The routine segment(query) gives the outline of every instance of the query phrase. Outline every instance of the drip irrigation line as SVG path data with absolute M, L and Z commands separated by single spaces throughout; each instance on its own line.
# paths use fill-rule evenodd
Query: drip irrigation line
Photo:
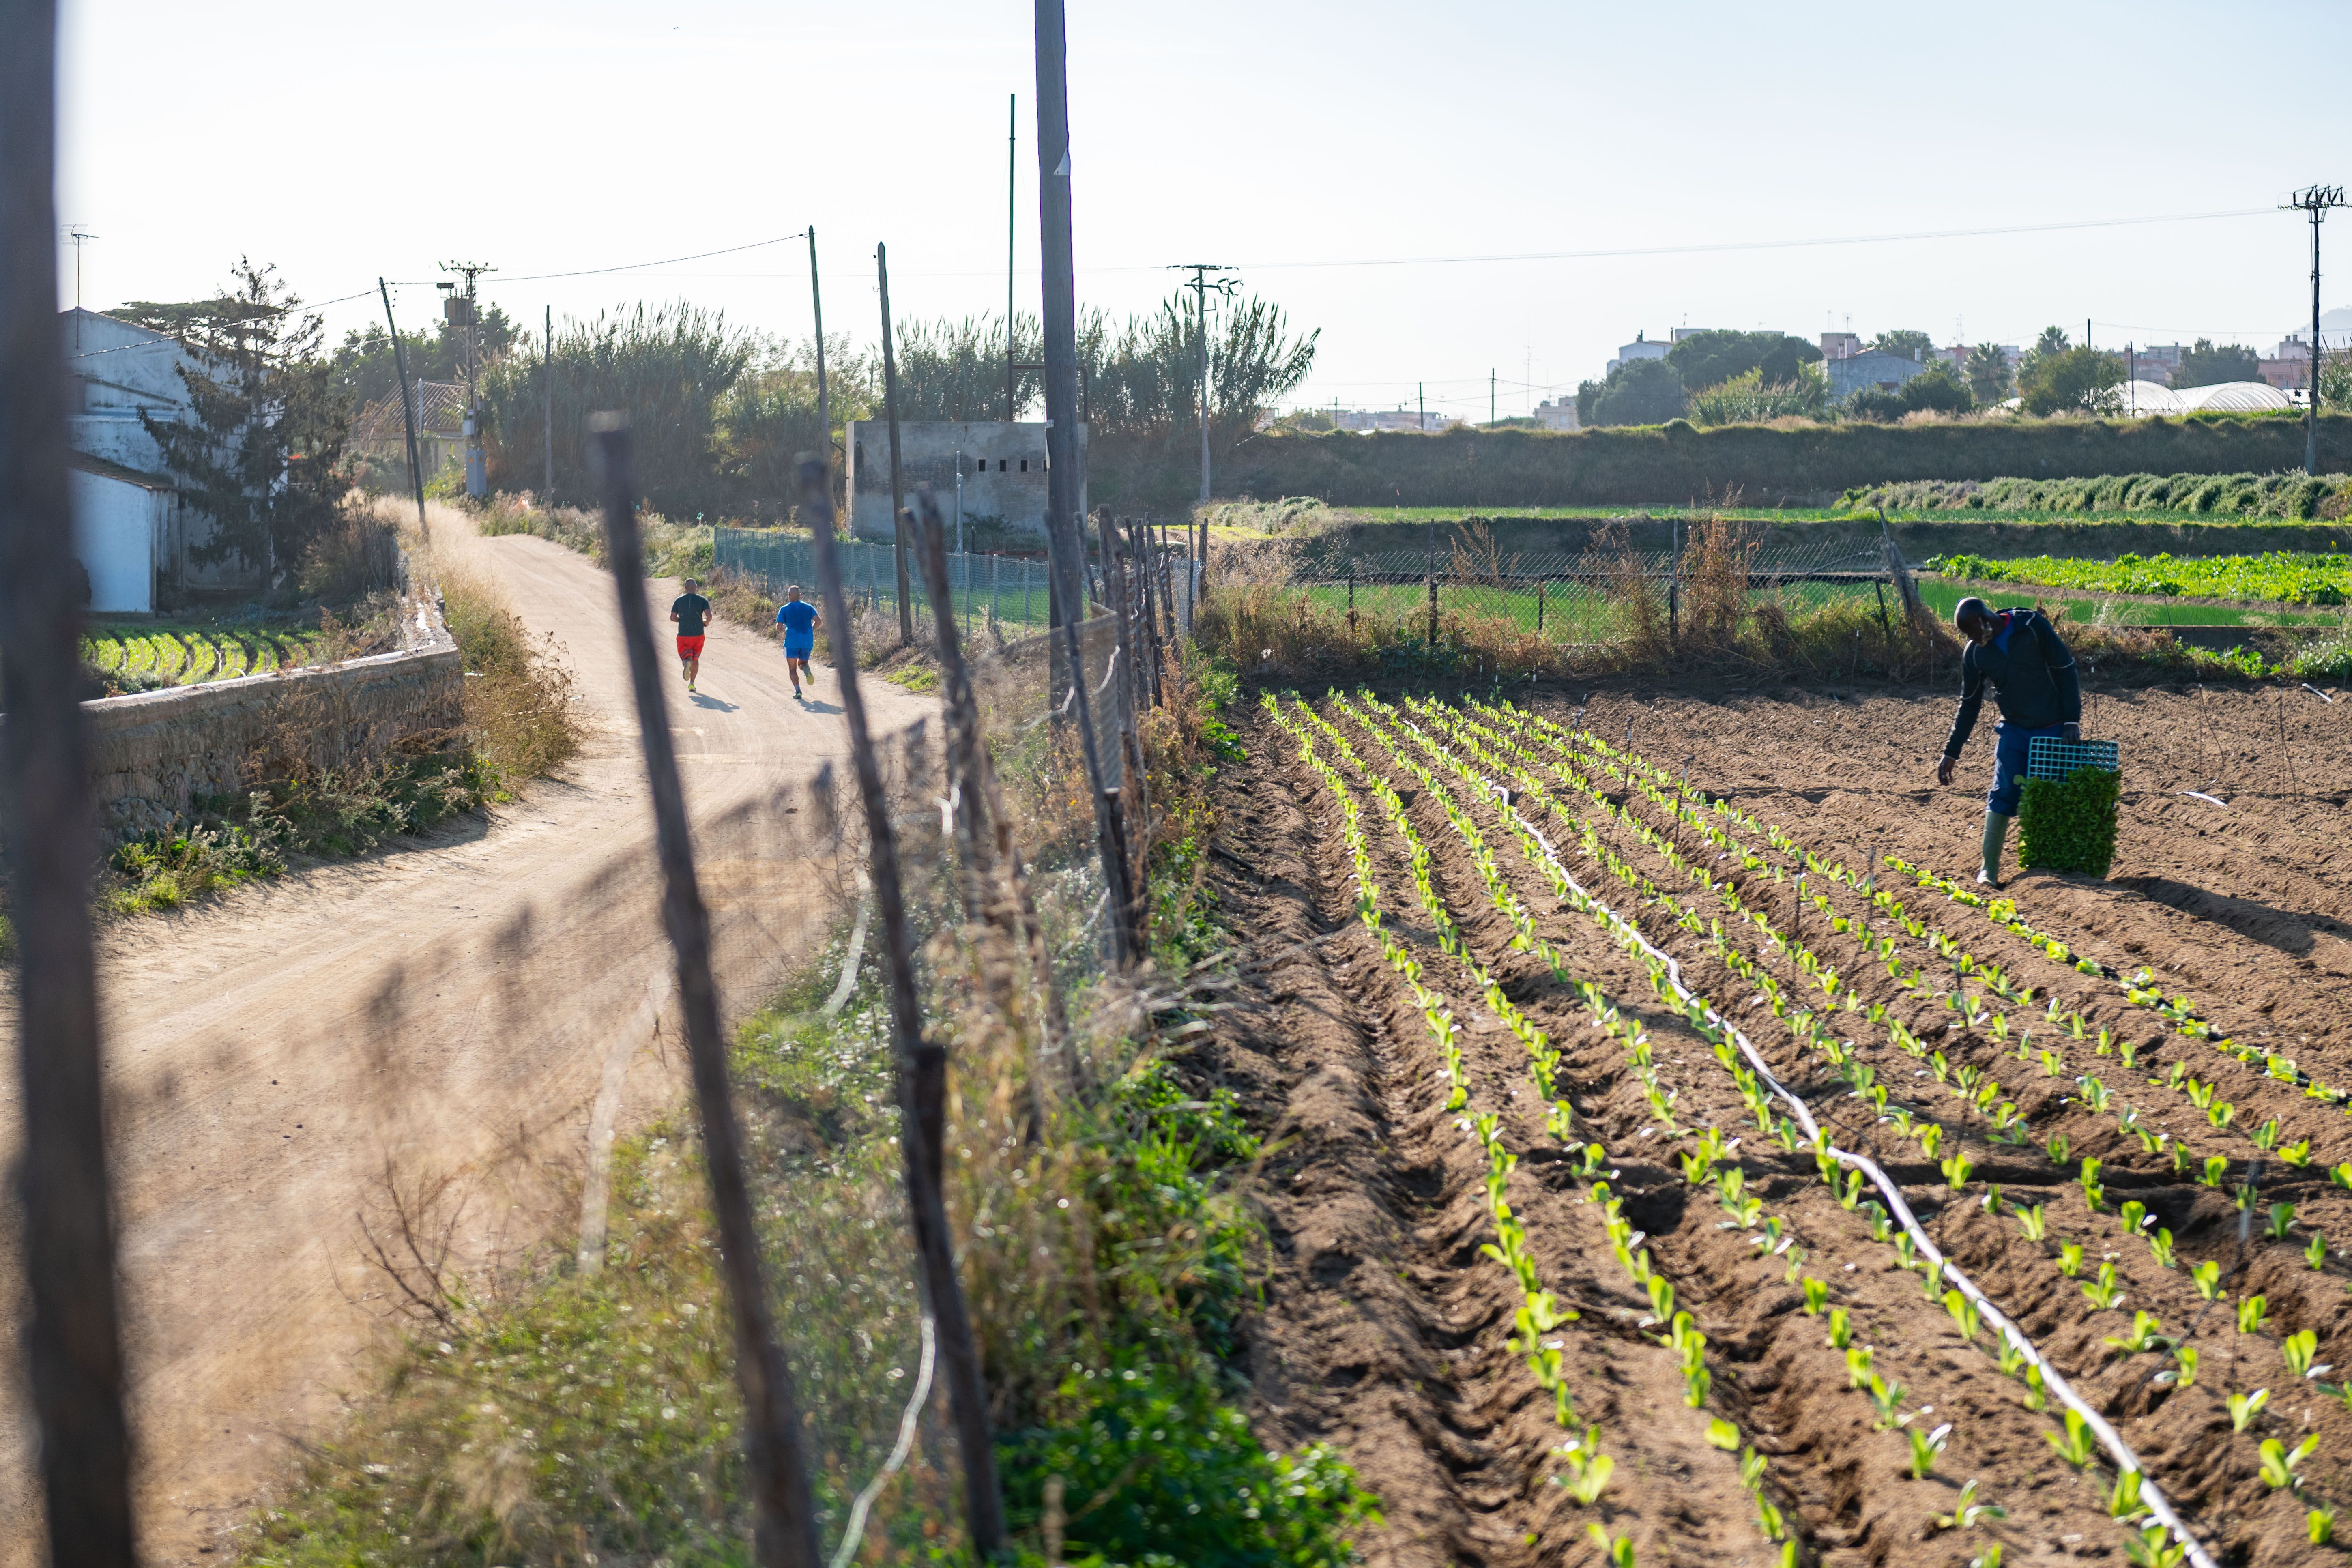
M 871 883 L 862 868 L 857 876 L 861 899 L 836 987 L 820 1010 L 820 1016 L 829 1019 L 836 1016 L 854 991 L 862 960 L 864 945 L 873 909 Z
M 921 1347 L 918 1382 L 903 1412 L 895 1447 L 879 1470 L 856 1498 L 842 1542 L 830 1561 L 829 1568 L 846 1568 L 859 1547 L 870 1508 L 889 1478 L 901 1468 L 910 1452 L 919 1414 L 929 1395 L 935 1357 L 935 1330 L 933 1319 L 928 1312 L 921 1318 Z
M 2141 1477 L 2141 1498 L 2149 1513 L 2184 1546 L 2194 1568 L 2217 1568 L 2217 1564 L 2168 1502 L 2122 1436 L 2064 1380 L 2014 1322 L 1936 1247 L 1889 1176 L 1867 1156 L 1829 1145 L 1803 1100 L 1782 1087 L 1759 1052 L 1736 1025 L 1683 984 L 1677 961 L 1653 944 L 1641 931 L 1578 882 L 1559 858 L 1547 837 L 1507 802 L 1503 807 L 1542 849 L 1553 870 L 1612 925 L 1664 966 L 1671 987 L 1687 1005 L 1696 1007 L 1733 1039 L 1771 1092 L 1789 1106 L 1808 1135 L 1839 1163 L 1861 1171 L 1889 1203 L 1895 1217 L 1913 1238 L 1930 1265 L 1978 1308 L 1990 1324 L 2042 1374 L 2046 1390 L 2082 1418 L 2119 1468 L 2134 1471 Z M 1492 795 L 1503 795 L 1499 786 L 1472 770 L 1472 774 Z

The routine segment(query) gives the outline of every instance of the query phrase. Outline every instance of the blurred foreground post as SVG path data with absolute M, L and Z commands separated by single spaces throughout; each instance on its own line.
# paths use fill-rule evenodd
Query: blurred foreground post
M 824 608 L 846 655 L 839 660 L 840 691 L 869 834 L 869 860 L 888 974 L 907 1194 L 929 1307 L 937 1325 L 939 1346 L 964 1476 L 967 1528 L 974 1555 L 983 1563 L 996 1558 L 1007 1545 L 1007 1527 L 993 1450 L 985 1383 L 971 1322 L 956 1268 L 941 1184 L 947 1063 L 945 1048 L 923 1037 L 911 932 L 904 903 L 891 811 L 863 705 L 845 594 L 835 553 L 833 510 L 821 464 L 803 462 L 800 470 L 803 512 L 810 528 Z
M 66 376 L 57 309 L 53 211 L 56 20 L 54 0 L 0 0 L 0 840 L 6 844 L 10 918 L 16 933 L 24 1147 L 17 1175 L 29 1308 L 23 1343 L 35 1414 L 51 1563 L 58 1568 L 126 1568 L 136 1561 L 91 932 L 88 905 L 98 838 L 79 694 L 80 592 L 67 479 Z
M 604 508 L 607 552 L 614 579 L 656 821 L 665 927 L 676 954 L 679 996 L 691 1072 L 701 1117 L 707 1163 L 734 1334 L 737 1379 L 743 1401 L 748 1479 L 755 1506 L 755 1551 L 761 1568 L 816 1568 L 822 1563 L 810 1476 L 801 1445 L 802 1423 L 788 1367 L 776 1342 L 731 1096 L 711 967 L 709 917 L 698 890 L 689 831 L 646 595 L 643 541 L 634 512 L 635 486 L 629 434 L 620 416 L 598 415 L 592 421 L 592 443 Z
M 928 484 L 918 488 L 916 537 L 919 560 L 932 608 L 942 671 L 942 697 L 948 722 L 950 787 L 958 800 L 956 817 L 966 859 L 968 910 L 1003 932 L 1016 952 L 1024 954 L 1046 1004 L 1041 1028 L 1045 1055 L 1055 1059 L 1054 1080 L 1056 1089 L 1074 1088 L 1074 1068 L 1064 1050 L 1067 1034 L 1066 1019 L 1040 921 L 982 730 L 977 703 L 952 611 L 942 519 L 932 489 Z M 1015 1004 L 1008 996 L 996 1000 L 1010 1012 Z

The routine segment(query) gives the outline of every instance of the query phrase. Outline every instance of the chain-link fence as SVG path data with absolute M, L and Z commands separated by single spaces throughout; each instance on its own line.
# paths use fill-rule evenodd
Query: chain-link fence
M 1049 565 L 1042 557 L 950 552 L 948 561 L 952 602 L 959 624 L 974 632 L 995 626 L 1012 638 L 1044 631 L 1049 623 Z M 713 567 L 761 582 L 780 601 L 787 586 L 796 584 L 814 600 L 816 582 L 813 548 L 805 534 L 720 527 L 714 531 Z M 891 545 L 842 540 L 835 546 L 845 591 L 856 605 L 895 617 L 898 605 L 896 550 Z M 918 570 L 908 562 L 911 610 L 928 625 L 929 609 Z

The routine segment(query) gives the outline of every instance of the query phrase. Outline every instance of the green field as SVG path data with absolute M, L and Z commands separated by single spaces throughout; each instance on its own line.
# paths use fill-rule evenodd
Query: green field
M 315 661 L 324 638 L 317 628 L 226 626 L 213 623 L 99 622 L 86 630 L 81 646 L 84 662 L 127 690 L 192 684 L 257 674 Z
M 2352 602 L 2352 553 L 2274 552 L 2263 554 L 2181 559 L 2165 554 L 2146 557 L 2126 554 L 2112 562 L 2047 556 L 1994 561 L 1973 555 L 1955 555 L 1927 564 L 1949 575 L 1980 581 L 2012 582 L 2111 594 L 2225 599 L 2247 603 L 2332 606 Z
M 1554 580 L 1538 587 L 1465 583 L 1438 584 L 1438 607 L 1442 618 L 1500 619 L 1521 633 L 1539 632 L 1549 640 L 1585 645 L 1611 640 L 1627 630 L 1624 613 L 1596 586 Z M 1298 590 L 1317 611 L 1344 614 L 1352 606 L 1357 615 L 1425 627 L 1430 593 L 1423 583 L 1314 584 Z M 1790 583 L 1770 592 L 1792 616 L 1845 598 L 1874 609 L 1880 600 L 1874 584 Z

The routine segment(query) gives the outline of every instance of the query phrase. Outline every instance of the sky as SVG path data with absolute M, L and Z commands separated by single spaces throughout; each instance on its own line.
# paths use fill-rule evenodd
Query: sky
M 2103 346 L 2211 338 L 2269 348 L 2311 313 L 2308 224 L 2275 205 L 2295 186 L 2352 183 L 2352 117 L 2316 100 L 2311 63 L 2346 57 L 2352 7 L 2329 4 L 1745 5 L 1420 4 L 1199 0 L 1181 7 L 1071 3 L 1067 15 L 1078 301 L 1121 315 L 1155 310 L 1186 261 L 1219 262 L 1320 339 L 1314 374 L 1293 403 L 1510 416 L 1600 374 L 1619 343 L 1686 326 L 1930 332 L 1938 342 L 2026 342 L 2051 323 Z M 886 243 L 898 318 L 1001 312 L 1005 296 L 1008 94 L 1016 102 L 1014 298 L 1024 312 L 1039 302 L 1033 8 L 994 0 L 499 0 L 404 13 L 329 0 L 64 0 L 58 217 L 93 236 L 78 248 L 85 305 L 213 293 L 241 256 L 271 264 L 324 314 L 332 338 L 382 318 L 381 276 L 404 327 L 429 321 L 443 262 L 488 262 L 484 296 L 524 321 L 685 299 L 757 329 L 804 337 L 812 321 L 806 241 L 761 245 L 815 226 L 828 331 L 879 339 L 874 247 Z M 2326 226 L 2336 255 L 2325 303 L 2352 305 L 2352 210 Z M 61 304 L 74 303 L 76 247 L 60 239 Z M 568 279 L 542 275 L 705 257 Z

